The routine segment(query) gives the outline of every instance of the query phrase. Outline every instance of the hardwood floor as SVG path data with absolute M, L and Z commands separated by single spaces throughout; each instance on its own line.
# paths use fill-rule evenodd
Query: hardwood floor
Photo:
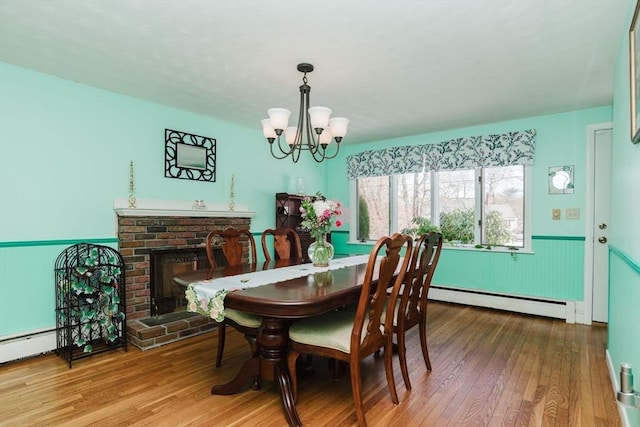
M 428 374 L 421 356 L 417 328 L 408 337 L 408 360 L 413 391 L 405 391 L 398 363 L 394 357 L 394 369 L 400 404 L 393 405 L 387 390 L 382 357 L 367 359 L 363 367 L 363 394 L 367 420 L 370 426 L 619 426 L 620 422 L 605 360 L 606 328 L 601 326 L 569 325 L 564 321 L 463 306 L 432 302 L 428 316 L 428 341 L 433 371 Z M 252 391 L 248 385 L 245 392 L 230 396 L 212 396 L 210 386 L 230 379 L 250 354 L 248 345 L 240 334 L 229 329 L 222 367 L 215 369 L 216 331 L 143 352 L 130 345 L 128 353 L 118 350 L 74 362 L 71 370 L 62 358 L 51 354 L 24 361 L 10 363 L 0 367 L 0 426 L 79 426 L 94 425 L 123 426 L 284 426 L 286 422 L 274 383 L 264 383 L 262 391 Z M 313 376 L 301 379 L 299 386 L 298 409 L 300 417 L 307 426 L 353 426 L 356 420 L 348 374 L 339 380 L 333 380 L 326 360 L 315 358 Z

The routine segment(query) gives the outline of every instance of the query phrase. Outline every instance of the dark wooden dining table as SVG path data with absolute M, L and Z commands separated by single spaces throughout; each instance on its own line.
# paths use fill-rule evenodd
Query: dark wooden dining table
M 260 349 L 259 356 L 251 358 L 244 362 L 239 371 L 229 382 L 212 386 L 211 394 L 226 395 L 238 393 L 250 384 L 257 375 L 262 380 L 274 381 L 277 383 L 287 421 L 292 426 L 302 426 L 292 393 L 290 375 L 296 374 L 288 372 L 286 361 L 289 340 L 288 335 L 289 325 L 297 319 L 312 317 L 358 301 L 366 269 L 366 263 L 312 274 L 297 278 L 231 292 L 225 296 L 224 306 L 262 316 L 263 320 L 257 339 Z M 253 271 L 260 271 L 290 264 L 281 260 L 278 265 L 274 262 L 257 265 L 250 265 L 219 269 L 213 272 L 213 278 Z M 185 281 L 189 280 L 189 275 L 182 275 L 180 280 Z

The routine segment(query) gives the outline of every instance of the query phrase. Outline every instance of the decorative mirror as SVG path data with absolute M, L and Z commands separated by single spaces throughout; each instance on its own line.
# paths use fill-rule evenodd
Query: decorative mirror
M 549 167 L 549 179 L 548 177 L 549 194 L 574 194 L 574 180 L 573 175 L 574 165 L 565 165 L 563 166 L 557 166 Z
M 165 177 L 215 182 L 216 146 L 216 140 L 212 138 L 187 133 L 174 130 L 165 129 Z

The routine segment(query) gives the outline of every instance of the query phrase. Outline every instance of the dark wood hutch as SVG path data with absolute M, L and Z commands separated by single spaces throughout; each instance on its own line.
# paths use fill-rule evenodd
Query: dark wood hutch
M 300 212 L 301 205 L 304 198 L 313 196 L 302 195 L 286 193 L 276 193 L 275 198 L 275 205 L 276 209 L 275 216 L 275 224 L 276 228 L 288 227 L 293 229 L 298 233 L 301 242 L 303 257 L 308 263 L 308 247 L 313 241 L 309 231 L 301 225 L 303 219 Z M 330 242 L 330 233 L 326 239 Z

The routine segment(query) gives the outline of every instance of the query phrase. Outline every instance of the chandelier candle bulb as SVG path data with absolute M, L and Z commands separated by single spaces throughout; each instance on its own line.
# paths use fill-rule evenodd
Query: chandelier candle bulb
M 316 106 L 318 107 L 312 107 L 308 110 L 310 118 L 312 129 L 313 127 L 317 134 L 321 134 L 323 130 L 329 125 L 329 120 L 332 110 L 326 107 Z
M 291 114 L 289 110 L 282 108 L 272 108 L 268 110 L 269 118 L 271 126 L 274 130 L 277 135 L 281 134 L 283 130 L 287 128 L 289 118 Z
M 271 123 L 270 119 L 264 119 L 261 121 L 263 129 L 263 134 L 266 139 L 271 142 L 273 142 L 277 137 L 276 133 L 274 129 L 271 125 Z
M 347 118 L 339 117 L 329 119 L 329 127 L 334 138 L 339 143 L 346 134 L 349 121 Z
M 333 135 L 332 134 L 332 130 L 330 129 L 325 129 L 319 136 L 319 142 L 323 148 L 324 150 L 331 143 Z

